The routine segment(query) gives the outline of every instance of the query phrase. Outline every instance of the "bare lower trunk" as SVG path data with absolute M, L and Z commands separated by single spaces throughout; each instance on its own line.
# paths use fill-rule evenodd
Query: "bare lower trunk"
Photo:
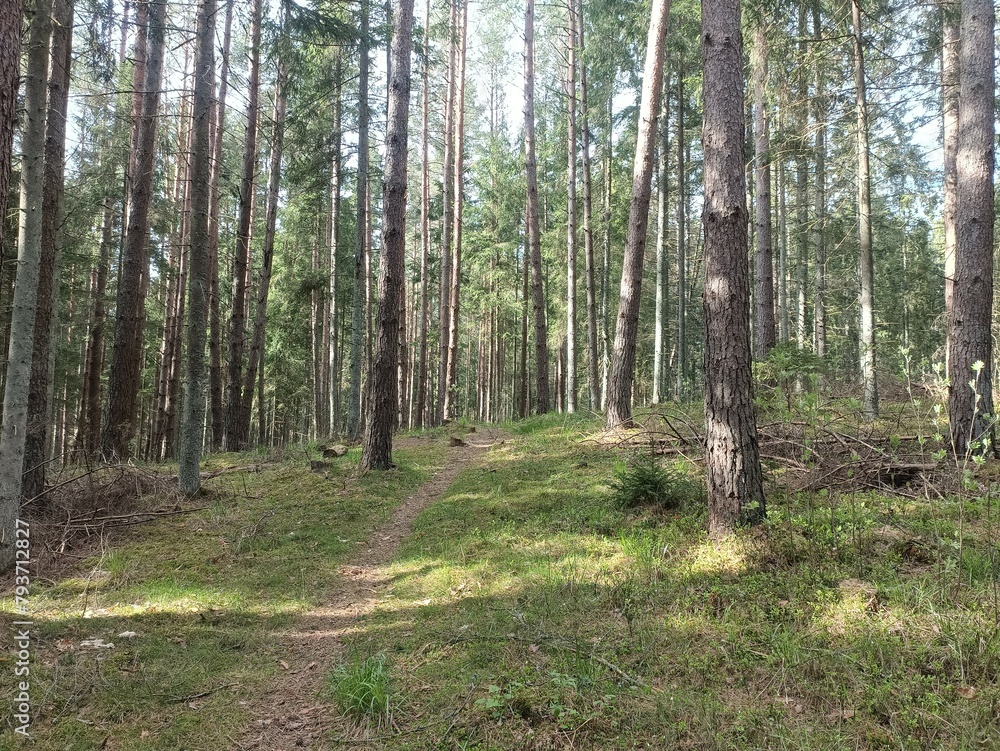
M 763 23 L 758 23 L 755 29 L 752 59 L 754 86 L 755 190 L 756 286 L 757 358 L 763 360 L 775 345 L 774 286 L 771 205 L 771 164 L 769 121 L 767 106 L 768 59 L 767 36 Z
M 566 88 L 568 106 L 567 121 L 567 281 L 566 364 L 566 412 L 573 413 L 577 410 L 576 359 L 576 292 L 577 236 L 576 164 L 577 160 L 576 107 L 576 41 L 575 2 L 568 3 L 569 18 L 568 53 Z
M 958 187 L 957 168 L 959 121 L 960 62 L 959 53 L 961 44 L 959 22 L 952 3 L 941 0 L 942 28 L 941 92 L 943 121 L 943 208 L 942 215 L 944 234 L 944 297 L 947 332 L 946 357 L 946 375 L 950 375 L 950 357 L 952 333 L 951 325 L 954 295 L 956 229 L 956 207 Z
M 705 280 L 704 303 L 706 338 L 705 366 L 706 388 L 706 454 L 710 535 L 715 539 L 731 534 L 738 525 L 761 521 L 764 517 L 764 499 L 753 404 L 749 318 L 748 217 L 744 176 L 743 78 L 739 2 L 735 0 L 704 0 L 702 7 L 702 56 L 705 74 L 703 138 L 704 160 L 704 184 Z
M 814 203 L 815 208 L 812 226 L 812 242 L 814 254 L 814 298 L 813 311 L 814 351 L 820 358 L 826 355 L 827 326 L 826 321 L 826 255 L 825 236 L 826 214 L 826 128 L 827 108 L 825 94 L 825 83 L 819 55 L 814 53 L 814 70 L 816 95 L 813 102 L 815 125 L 815 157 L 816 161 Z M 820 12 L 818 5 L 813 7 L 813 32 L 814 44 L 818 44 L 821 39 Z
M 580 52 L 580 120 L 582 147 L 583 192 L 583 227 L 587 299 L 588 375 L 590 401 L 589 408 L 595 412 L 601 409 L 601 395 L 599 375 L 599 360 L 598 345 L 599 335 L 597 323 L 597 298 L 596 275 L 593 232 L 592 179 L 587 94 L 587 72 L 584 31 L 583 0 L 578 0 L 576 17 L 577 25 L 577 41 Z
M 429 108 L 429 69 L 430 63 L 429 40 L 430 13 L 431 7 L 430 0 L 426 0 L 422 60 L 421 166 L 421 185 L 420 228 L 421 250 L 420 277 L 420 303 L 418 329 L 419 349 L 414 424 L 417 429 L 423 429 L 428 391 L 427 373 L 428 365 L 428 340 L 429 290 L 428 269 L 430 250 L 430 235 Z
M 615 332 L 614 351 L 610 369 L 606 426 L 612 428 L 630 424 L 632 415 L 632 394 L 635 368 L 636 346 L 643 264 L 651 189 L 651 180 L 657 135 L 657 118 L 662 90 L 664 49 L 670 0 L 654 0 L 648 35 L 634 167 L 627 239 L 621 284 L 620 303 Z

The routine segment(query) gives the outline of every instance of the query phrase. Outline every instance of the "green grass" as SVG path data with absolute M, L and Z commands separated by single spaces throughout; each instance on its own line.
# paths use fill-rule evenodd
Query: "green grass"
M 388 726 L 391 720 L 390 673 L 384 653 L 363 660 L 337 666 L 332 674 L 328 676 L 326 689 L 342 713 L 358 721 L 366 721 L 379 726 Z
M 37 720 L 32 729 L 33 749 L 231 749 L 248 719 L 245 707 L 280 670 L 277 636 L 338 584 L 338 568 L 407 495 L 445 462 L 445 448 L 429 440 L 426 445 L 395 451 L 399 470 L 357 476 L 357 448 L 323 474 L 310 472 L 303 456 L 288 451 L 285 462 L 266 465 L 258 472 L 224 474 L 207 482 L 202 511 L 135 529 L 100 556 L 82 561 L 69 575 L 56 581 L 35 578 L 31 599 L 34 635 L 31 689 Z M 227 455 L 208 458 L 209 467 L 246 463 L 247 457 Z M 14 671 L 0 662 L 0 690 L 6 696 Z M 115 647 L 90 650 L 80 644 L 96 637 Z M 13 748 L 10 728 L 0 728 L 0 748 Z M 0 637 L 6 655 L 13 632 L 4 623 Z M 6 613 L 13 605 L 6 599 L 0 603 Z

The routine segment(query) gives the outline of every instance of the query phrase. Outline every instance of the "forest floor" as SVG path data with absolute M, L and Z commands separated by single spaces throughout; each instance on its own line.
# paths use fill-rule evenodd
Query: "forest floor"
M 891 412 L 872 428 L 853 424 L 845 405 L 830 404 L 802 414 L 778 410 L 762 422 L 761 443 L 767 469 L 768 521 L 721 544 L 707 539 L 696 410 L 645 414 L 637 431 L 606 435 L 593 415 L 550 415 L 504 426 L 502 436 L 482 427 L 464 438 L 490 447 L 450 447 L 444 429 L 398 440 L 393 472 L 357 474 L 357 450 L 312 472 L 301 448 L 270 456 L 209 456 L 207 491 L 189 507 L 157 490 L 146 501 L 164 516 L 115 534 L 75 538 L 64 552 L 79 557 L 36 573 L 32 591 L 32 749 L 479 749 L 972 749 L 1000 747 L 1000 524 L 994 463 L 955 462 L 946 456 L 933 417 Z M 624 494 L 651 457 L 664 468 L 675 507 L 623 505 Z M 0 662 L 0 685 L 6 697 L 14 672 L 10 659 Z M 16 748 L 9 724 L 0 729 L 0 748 Z M 10 655 L 13 630 L 3 623 L 0 646 Z

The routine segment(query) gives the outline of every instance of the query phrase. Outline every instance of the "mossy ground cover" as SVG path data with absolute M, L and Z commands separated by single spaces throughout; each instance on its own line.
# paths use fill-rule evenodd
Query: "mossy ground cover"
M 356 660 L 385 653 L 392 676 L 395 730 L 368 732 L 372 749 L 620 749 L 643 748 L 738 749 L 971 749 L 1000 747 L 1000 631 L 997 626 L 996 504 L 980 482 L 963 494 L 924 500 L 874 492 L 788 492 L 771 476 L 769 522 L 720 545 L 707 540 L 704 504 L 695 501 L 673 511 L 622 509 L 612 488 L 614 471 L 633 451 L 590 440 L 600 426 L 587 418 L 552 416 L 510 426 L 516 437 L 477 468 L 460 476 L 444 499 L 424 512 L 391 571 L 393 584 L 380 609 L 348 646 Z M 677 472 L 698 478 L 697 465 L 669 457 Z M 331 742 L 359 737 L 346 719 Z
M 262 464 L 259 472 L 228 473 L 207 481 L 204 496 L 193 501 L 206 509 L 141 527 L 112 541 L 101 554 L 81 561 L 70 574 L 50 581 L 43 571 L 33 582 L 30 605 L 33 628 L 31 691 L 34 719 L 29 747 L 43 749 L 202 749 L 213 751 L 236 748 L 241 728 L 248 723 L 248 702 L 282 669 L 277 636 L 338 585 L 337 567 L 446 459 L 442 442 L 416 442 L 396 452 L 398 470 L 357 476 L 357 449 L 321 473 L 311 472 L 302 451 L 286 461 Z M 4 599 L 3 655 L 10 655 L 12 601 Z M 6 699 L 14 681 L 12 663 L 7 659 L 0 663 L 0 686 Z M 208 468 L 248 462 L 246 456 L 221 455 L 209 458 Z M 0 728 L 0 748 L 16 747 L 10 725 Z

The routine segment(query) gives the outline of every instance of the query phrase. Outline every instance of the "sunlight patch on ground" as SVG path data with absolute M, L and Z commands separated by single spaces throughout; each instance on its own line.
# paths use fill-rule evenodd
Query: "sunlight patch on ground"
M 692 547 L 689 554 L 689 569 L 691 573 L 703 575 L 717 575 L 721 574 L 736 575 L 745 573 L 748 567 L 746 555 L 741 542 L 735 538 L 722 541 L 712 541 L 706 540 Z

